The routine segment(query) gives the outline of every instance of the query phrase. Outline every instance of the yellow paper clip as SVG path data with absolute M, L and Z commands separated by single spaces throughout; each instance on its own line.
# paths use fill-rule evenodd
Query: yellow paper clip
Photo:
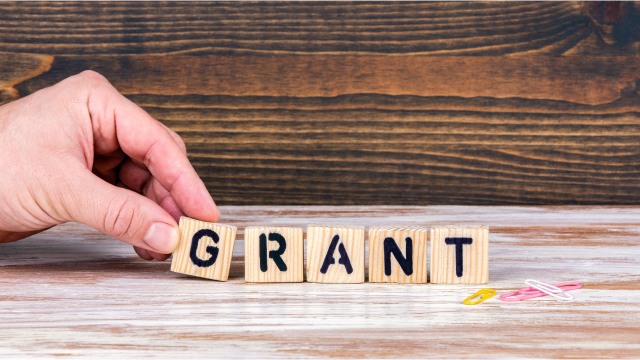
M 468 305 L 475 305 L 488 299 L 496 295 L 496 291 L 491 289 L 483 289 L 469 297 L 463 301 L 463 304 Z M 477 300 L 473 302 L 468 301 L 478 296 L 481 298 Z

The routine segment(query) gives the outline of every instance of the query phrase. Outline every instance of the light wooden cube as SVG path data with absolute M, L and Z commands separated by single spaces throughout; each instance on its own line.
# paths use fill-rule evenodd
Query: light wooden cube
M 489 258 L 488 254 L 489 244 L 489 226 L 477 225 L 451 225 L 449 226 L 433 226 L 430 231 L 431 251 L 431 283 L 442 284 L 486 284 L 488 280 L 488 268 Z
M 303 228 L 254 226 L 245 228 L 245 282 L 302 282 L 304 274 L 304 239 Z
M 427 229 L 419 227 L 396 228 L 392 227 L 370 227 L 369 232 L 369 282 L 419 283 L 427 283 Z
M 228 279 L 232 255 L 236 237 L 236 226 L 205 222 L 182 216 L 179 223 L 180 243 L 173 255 L 171 271 L 216 280 L 224 281 Z
M 365 253 L 364 226 L 320 225 L 310 224 L 307 228 L 307 281 L 323 283 L 364 283 L 364 263 Z

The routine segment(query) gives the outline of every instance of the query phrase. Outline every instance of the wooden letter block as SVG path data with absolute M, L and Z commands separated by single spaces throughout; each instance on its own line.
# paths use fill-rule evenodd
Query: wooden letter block
M 427 283 L 427 229 L 418 227 L 397 228 L 389 227 L 371 227 L 369 231 L 369 282 L 419 283 Z
M 358 226 L 328 225 L 316 225 L 310 224 L 307 228 L 307 281 L 323 283 L 364 283 L 364 262 L 365 254 L 364 227 Z
M 488 267 L 489 259 L 488 255 L 489 235 L 489 230 L 487 226 L 479 225 L 451 225 L 449 226 L 433 226 L 430 231 L 431 251 L 431 283 L 444 284 L 486 284 L 488 280 Z
M 236 235 L 236 226 L 199 221 L 186 217 L 181 217 L 179 227 L 181 240 L 177 249 L 173 254 L 171 271 L 215 280 L 226 281 L 228 278 Z
M 254 226 L 245 229 L 245 282 L 303 282 L 304 246 L 303 228 L 279 227 L 264 227 Z

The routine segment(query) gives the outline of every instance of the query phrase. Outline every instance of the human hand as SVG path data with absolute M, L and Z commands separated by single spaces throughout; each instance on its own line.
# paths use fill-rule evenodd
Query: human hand
M 115 238 L 133 245 L 138 255 L 147 260 L 165 260 L 178 244 L 179 240 L 177 221 L 183 214 L 212 223 L 219 219 L 219 212 L 213 200 L 188 160 L 184 143 L 180 137 L 123 96 L 103 76 L 91 71 L 86 71 L 48 88 L 0 107 L 0 243 L 18 240 L 64 222 L 75 221 L 86 224 Z

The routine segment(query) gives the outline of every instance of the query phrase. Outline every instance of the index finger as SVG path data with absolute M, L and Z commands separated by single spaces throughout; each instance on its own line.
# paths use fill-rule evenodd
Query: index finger
M 123 96 L 105 80 L 91 91 L 88 103 L 89 111 L 91 118 L 96 148 L 111 148 L 118 146 L 133 160 L 143 164 L 163 187 L 168 190 L 175 202 L 187 216 L 205 221 L 214 222 L 218 220 L 220 216 L 218 209 L 202 181 L 195 171 L 185 154 L 167 129 L 159 122 L 153 118 L 141 108 Z

